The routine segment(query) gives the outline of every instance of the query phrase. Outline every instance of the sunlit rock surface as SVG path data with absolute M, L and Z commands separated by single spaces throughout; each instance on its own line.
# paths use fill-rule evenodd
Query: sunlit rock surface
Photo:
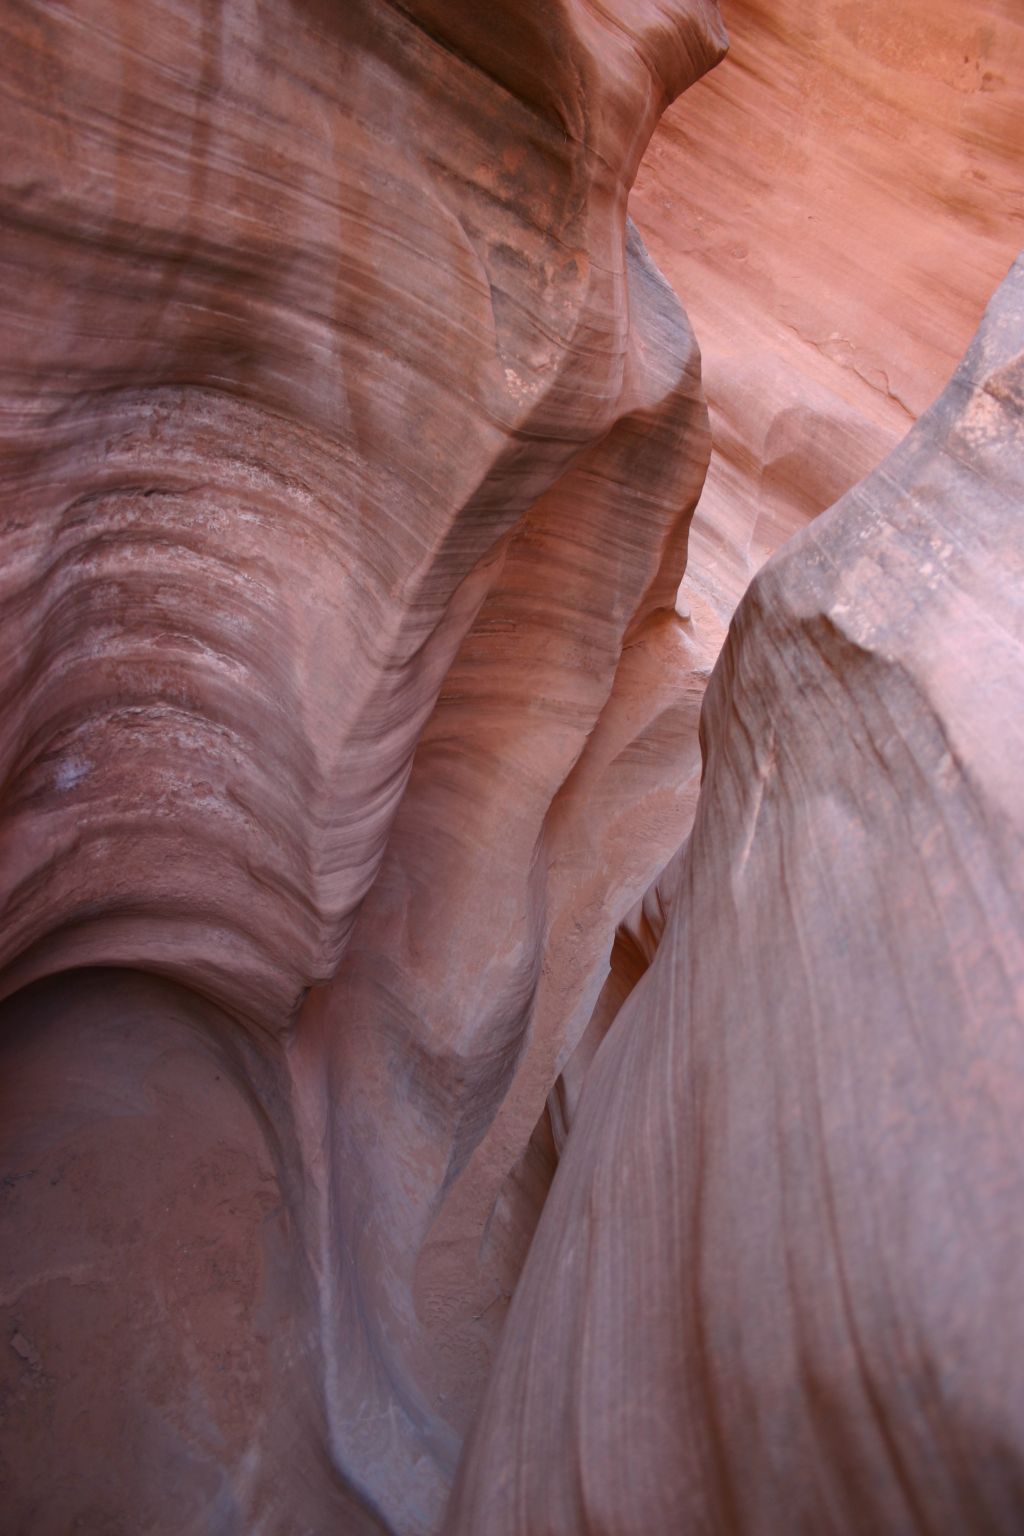
M 694 524 L 687 588 L 727 616 L 755 570 L 778 545 L 875 467 L 944 388 L 976 329 L 985 306 L 1024 241 L 1021 147 L 1024 142 L 1024 11 L 1016 0 L 911 0 L 896 7 L 883 0 L 726 0 L 731 52 L 725 62 L 665 115 L 638 174 L 630 208 L 656 261 L 683 298 L 701 344 L 716 448 L 704 502 Z

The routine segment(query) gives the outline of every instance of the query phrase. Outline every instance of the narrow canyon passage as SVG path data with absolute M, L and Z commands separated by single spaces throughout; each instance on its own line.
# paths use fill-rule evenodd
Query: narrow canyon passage
M 1024 1521 L 1022 1096 L 1024 300 L 1024 18 L 1015 0 L 854 5 L 832 0 L 499 0 L 0 0 L 0 646 L 0 1016 L 0 1533 L 159 1536 L 547 1536 L 1018 1531 Z

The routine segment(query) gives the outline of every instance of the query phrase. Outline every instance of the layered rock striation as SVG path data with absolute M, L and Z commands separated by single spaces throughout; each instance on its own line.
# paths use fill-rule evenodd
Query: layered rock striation
M 414 1303 L 416 1260 L 442 1199 L 505 1100 L 531 1031 L 538 1053 L 521 1091 L 519 1152 L 599 987 L 614 926 L 685 829 L 679 751 L 695 760 L 696 697 L 660 677 L 669 661 L 685 676 L 689 644 L 673 605 L 710 446 L 696 344 L 678 304 L 626 222 L 626 196 L 658 115 L 725 47 L 714 4 L 510 7 L 482 17 L 476 6 L 79 1 L 8 8 L 3 71 L 3 478 L 3 855 L 7 1236 L 5 1387 L 17 1406 L 6 1460 L 12 1518 L 22 1528 L 157 1528 L 172 1497 L 181 1529 L 434 1529 L 455 1467 L 461 1421 Z M 48 1446 L 66 1447 L 55 1479 Z
M 596 1052 L 526 1264 L 445 1529 L 455 1533 L 718 1531 L 1016 1531 L 1024 1513 L 1018 1296 L 1024 1279 L 1024 1170 L 1017 1131 L 1024 1103 L 1024 802 L 1022 545 L 1017 524 L 1024 484 L 1024 262 L 1017 261 L 947 391 L 882 466 L 768 563 L 744 596 L 709 688 L 703 713 L 705 776 L 692 834 L 666 882 L 661 940 Z
M 806 245 L 750 187 L 832 66 L 850 97 L 832 175 L 852 173 L 854 221 L 894 204 L 855 104 L 870 101 L 908 150 L 903 277 L 924 206 L 952 206 L 946 170 L 933 197 L 922 172 L 937 145 L 979 174 L 961 213 L 973 248 L 950 269 L 958 327 L 980 303 L 1018 210 L 1000 201 L 1021 95 L 982 67 L 954 126 L 932 77 L 952 13 L 920 25 L 928 86 L 905 104 L 843 7 L 803 35 L 795 11 L 736 2 L 737 61 L 649 140 L 670 102 L 721 59 L 727 40 L 714 0 L 471 4 L 471 0 L 7 0 L 0 70 L 0 482 L 0 912 L 0 1473 L 5 1525 L 25 1533 L 434 1532 L 459 1533 L 1012 1527 L 1018 1517 L 1012 1332 L 997 1350 L 986 1317 L 1010 1315 L 1020 1259 L 1012 1227 L 1019 907 L 1013 508 L 1021 492 L 1020 271 L 1010 278 L 948 394 L 882 468 L 766 568 L 742 603 L 700 721 L 704 691 L 735 603 L 764 556 L 891 446 L 954 355 L 923 266 L 914 326 L 885 298 L 886 391 L 852 340 L 837 351 L 776 299 L 784 285 L 867 326 L 877 284 L 833 205 L 821 240 Z M 694 333 L 640 231 L 708 321 L 715 456 Z M 808 202 L 835 126 L 816 116 L 786 207 Z M 993 0 L 976 57 L 1014 59 L 1020 18 Z M 739 206 L 749 255 L 706 241 L 710 205 Z M 685 176 L 694 251 L 662 194 Z

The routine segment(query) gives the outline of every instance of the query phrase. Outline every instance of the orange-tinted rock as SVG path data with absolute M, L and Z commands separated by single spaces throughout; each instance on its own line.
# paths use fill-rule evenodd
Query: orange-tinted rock
M 513 1304 L 446 1530 L 495 1536 L 691 1530 L 1016 1531 L 1024 1518 L 1024 1342 L 1017 1299 L 1024 1284 L 1024 1172 L 1018 1130 L 1024 1110 L 1024 858 L 1021 497 L 1024 492 L 1024 260 L 993 299 L 978 337 L 947 391 L 883 465 L 765 567 L 742 601 L 704 703 L 705 781 L 660 944 L 597 1054 Z
M 629 207 L 656 261 L 684 300 L 701 344 L 716 450 L 693 534 L 686 589 L 704 595 L 727 618 L 757 566 L 789 535 L 831 504 L 876 465 L 945 386 L 991 295 L 1024 241 L 1020 162 L 1024 133 L 1024 13 L 1016 0 L 915 0 L 906 4 L 836 0 L 730 0 L 722 6 L 731 46 L 724 63 L 666 113 L 640 169 Z

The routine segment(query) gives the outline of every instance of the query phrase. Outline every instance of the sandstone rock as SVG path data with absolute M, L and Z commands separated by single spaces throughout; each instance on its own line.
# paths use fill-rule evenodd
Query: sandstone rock
M 705 780 L 658 951 L 599 1048 L 516 1295 L 446 1528 L 453 1533 L 717 1531 L 1017 1531 L 1024 1516 L 1020 1294 L 1024 1282 L 1023 1173 L 1018 1131 L 1024 1106 L 1024 858 L 1021 497 L 1024 492 L 1024 262 L 1019 261 L 990 306 L 979 334 L 948 390 L 880 468 L 764 567 L 741 604 L 704 704 Z
M 77 1200 L 11 1216 L 13 1325 L 45 1361 L 46 1389 L 24 1404 L 9 1501 L 14 1522 L 63 1531 L 80 1518 L 145 1528 L 180 1485 L 184 1528 L 291 1531 L 345 1522 L 411 1532 L 435 1528 L 458 1454 L 461 1403 L 445 1411 L 443 1373 L 415 1309 L 416 1258 L 443 1197 L 507 1094 L 531 1028 L 536 1050 L 508 1159 L 484 1180 L 483 1214 L 591 1012 L 615 925 L 685 831 L 700 687 L 686 687 L 691 642 L 672 606 L 710 447 L 697 348 L 677 301 L 626 224 L 626 196 L 658 115 L 725 47 L 712 0 L 620 7 L 378 3 L 46 0 L 8 8 L 2 75 L 0 206 L 3 541 L 0 995 L 6 996 L 10 1077 L 30 1084 L 2 1132 L 4 1160 L 20 1192 L 41 1146 L 81 1167 Z M 80 1438 L 58 1489 L 44 1451 L 52 1424 Z M 47 1260 L 53 1224 L 67 1224 L 59 1276 Z M 104 1404 L 85 1429 L 87 1392 Z
M 663 384 L 632 361 L 623 212 L 628 186 L 659 110 L 723 48 L 713 6 L 694 0 L 672 13 L 641 5 L 631 29 L 596 25 L 575 5 L 533 33 L 507 84 L 465 7 L 441 37 L 415 6 L 217 5 L 79 0 L 12 13 L 4 98 L 5 486 L 19 508 L 4 549 L 6 988 L 72 964 L 133 964 L 176 975 L 278 1029 L 310 982 L 333 977 L 358 903 L 372 882 L 420 733 L 460 641 L 493 582 L 504 539 L 585 449 L 627 413 L 653 411 Z M 513 94 L 524 67 L 548 106 Z M 702 446 L 695 445 L 690 475 L 699 482 Z M 687 492 L 673 482 L 677 523 Z
M 629 207 L 656 261 L 682 296 L 701 344 L 716 447 L 703 503 L 694 522 L 686 589 L 701 592 L 727 620 L 751 575 L 779 544 L 873 469 L 946 385 L 990 298 L 1024 240 L 1019 148 L 1024 141 L 1024 14 L 1016 0 L 985 0 L 966 9 L 958 0 L 850 3 L 846 0 L 730 0 L 722 7 L 730 34 L 729 58 L 665 114 L 639 172 Z
M 891 753 L 887 778 L 857 758 L 827 780 L 876 800 L 900 873 L 886 932 L 902 934 L 923 855 L 892 806 L 908 800 L 906 763 L 870 711 L 875 661 L 843 653 L 827 689 L 814 647 L 825 579 L 801 544 L 747 602 L 707 717 L 710 758 L 697 833 L 700 704 L 732 610 L 755 566 L 888 447 L 944 375 L 1018 215 L 1006 192 L 1016 138 L 1019 17 L 991 0 L 968 49 L 981 73 L 946 80 L 953 2 L 898 14 L 735 2 L 737 61 L 644 151 L 665 107 L 721 56 L 726 39 L 714 0 L 37 0 L 7 4 L 0 69 L 0 472 L 6 515 L 0 528 L 0 1248 L 0 1474 L 5 1522 L 30 1536 L 175 1530 L 193 1535 L 436 1532 L 539 1212 L 550 1204 L 453 1520 L 501 1536 L 508 1482 L 486 1491 L 519 1369 L 541 1360 L 531 1389 L 572 1410 L 524 1457 L 511 1439 L 519 1529 L 548 1529 L 536 1454 L 552 1486 L 579 1464 L 591 1528 L 654 1530 L 671 1501 L 710 1499 L 665 1403 L 710 1271 L 682 1261 L 696 1165 L 675 1155 L 705 1133 L 663 1052 L 683 949 L 758 1018 L 784 1017 L 790 1043 L 759 1041 L 757 1087 L 774 1082 L 785 1134 L 806 1129 L 800 1006 L 862 963 L 859 892 L 884 911 L 871 851 L 851 841 L 849 955 L 825 898 L 814 911 L 815 971 L 778 962 L 819 888 L 810 862 L 791 894 L 761 840 L 775 826 L 787 852 L 839 837 L 831 789 L 797 813 L 795 774 L 828 771 L 852 738 Z M 773 1169 L 753 1111 L 747 1034 L 699 1032 L 685 1046 L 719 1091 L 729 1142 L 708 1175 L 764 1207 L 724 1206 L 709 1237 L 732 1294 L 745 1298 L 794 1221 L 818 1263 L 820 1183 L 800 1183 L 762 1258 L 736 1236 L 770 1220 Z M 936 658 L 928 687 L 961 686 L 964 638 L 991 689 L 1002 653 L 975 614 L 955 608 L 948 550 L 881 574 L 833 533 L 851 601 L 887 603 L 880 626 L 916 613 L 903 668 Z M 733 1312 L 708 1318 L 735 1421 L 720 1483 L 742 1523 L 768 1519 L 781 1430 L 753 1432 L 764 1377 L 728 1361 Z M 868 1150 L 920 1200 L 903 1140 L 984 1185 L 984 1156 L 956 1148 L 925 1092 Z M 624 1216 L 597 1302 L 564 1290 L 579 1260 L 565 1202 L 606 1199 Z M 1003 873 L 982 870 L 980 906 L 948 860 L 938 885 L 951 936 L 932 968 L 984 964 L 980 934 Z M 672 290 L 645 253 L 645 230 L 707 327 L 718 443 L 682 598 L 676 594 L 711 447 L 697 344 Z M 826 1414 L 820 1476 L 848 1520 L 871 1443 Z M 959 1272 L 970 1296 L 991 1299 L 989 1230 L 965 1259 L 954 1219 L 933 1294 Z M 972 489 L 955 530 L 975 561 L 959 590 L 1002 592 Z M 898 1046 L 918 1015 L 886 999 L 880 1066 L 919 1091 Z M 606 1378 L 639 1264 L 652 1301 L 636 1342 Z M 962 452 L 974 466 L 1008 421 L 980 394 Z M 796 1276 L 822 1372 L 835 1337 L 805 1268 Z M 686 1377 L 694 1435 L 717 1439 L 719 1409 L 700 1373 Z M 965 1397 L 999 1428 L 1001 1378 L 978 1369 Z M 780 1419 L 794 1466 L 811 1465 L 798 1391 Z M 861 1204 L 856 1258 L 877 1267 L 889 1236 Z M 899 463 L 926 461 L 918 499 L 931 496 L 937 417 Z M 624 1029 L 650 1007 L 651 1030 L 609 1087 Z M 806 712 L 817 687 L 841 722 L 817 748 Z M 982 1093 L 1009 1046 L 995 1034 L 971 1064 Z M 778 678 L 777 632 L 808 680 L 804 698 Z M 934 795 L 957 795 L 963 746 L 935 766 Z M 762 762 L 788 768 L 775 823 Z M 731 1461 L 753 1439 L 751 1482 L 736 1491 Z M 823 207 L 821 238 L 795 238 L 805 206 Z M 644 1103 L 646 1061 L 656 1063 L 661 1120 Z M 877 1042 L 859 1014 L 858 1084 Z M 891 232 L 885 283 L 864 256 Z M 915 46 L 917 77 L 888 55 L 901 37 Z M 718 886 L 738 837 L 747 876 Z M 795 721 L 786 759 L 770 701 Z M 752 1309 L 749 1348 L 763 1358 L 765 1317 Z M 620 1524 L 622 1481 L 636 1472 L 636 1502 Z M 924 1433 L 895 1395 L 899 1435 Z M 936 719 L 973 720 L 943 694 Z M 892 974 L 921 954 L 901 938 Z M 991 1164 L 1014 1195 L 997 1136 Z M 692 1301 L 681 1326 L 665 1295 Z M 546 1423 L 529 1407 L 524 1444 Z M 578 1398 L 581 1360 L 597 1386 Z
M 1019 6 L 992 3 L 968 16 L 955 4 L 855 8 L 828 0 L 813 7 L 734 0 L 727 9 L 732 47 L 724 62 L 664 115 L 641 166 L 629 205 L 647 243 L 688 306 L 700 338 L 715 441 L 708 480 L 692 526 L 687 573 L 678 605 L 710 665 L 719 651 L 723 630 L 751 576 L 776 547 L 872 469 L 945 384 L 990 295 L 1024 238 L 1024 206 L 1019 185 L 1019 147 L 1024 141 L 1024 31 Z M 557 1125 L 572 1113 L 588 1062 L 637 976 L 634 937 L 626 920 L 604 992 L 575 1059 L 557 1083 L 549 1109 Z M 540 1211 L 535 1167 L 524 1210 L 516 1206 L 519 1175 L 536 1162 L 533 1148 L 502 1191 L 488 1227 L 488 1245 L 506 1253 L 497 1284 L 513 1287 L 522 1246 Z M 551 1134 L 547 1110 L 537 1138 L 545 1146 Z M 694 683 L 704 669 L 690 663 Z
M 268 1049 L 214 1006 L 164 978 L 96 969 L 39 982 L 5 1004 L 0 1102 L 2 1313 L 12 1347 L 0 1351 L 2 1527 L 39 1536 L 68 1532 L 251 1531 L 261 1519 L 270 1530 L 380 1532 L 386 1528 L 324 1454 L 329 1431 L 323 1394 L 316 1286 L 300 1235 L 305 1181 L 278 1049 Z

